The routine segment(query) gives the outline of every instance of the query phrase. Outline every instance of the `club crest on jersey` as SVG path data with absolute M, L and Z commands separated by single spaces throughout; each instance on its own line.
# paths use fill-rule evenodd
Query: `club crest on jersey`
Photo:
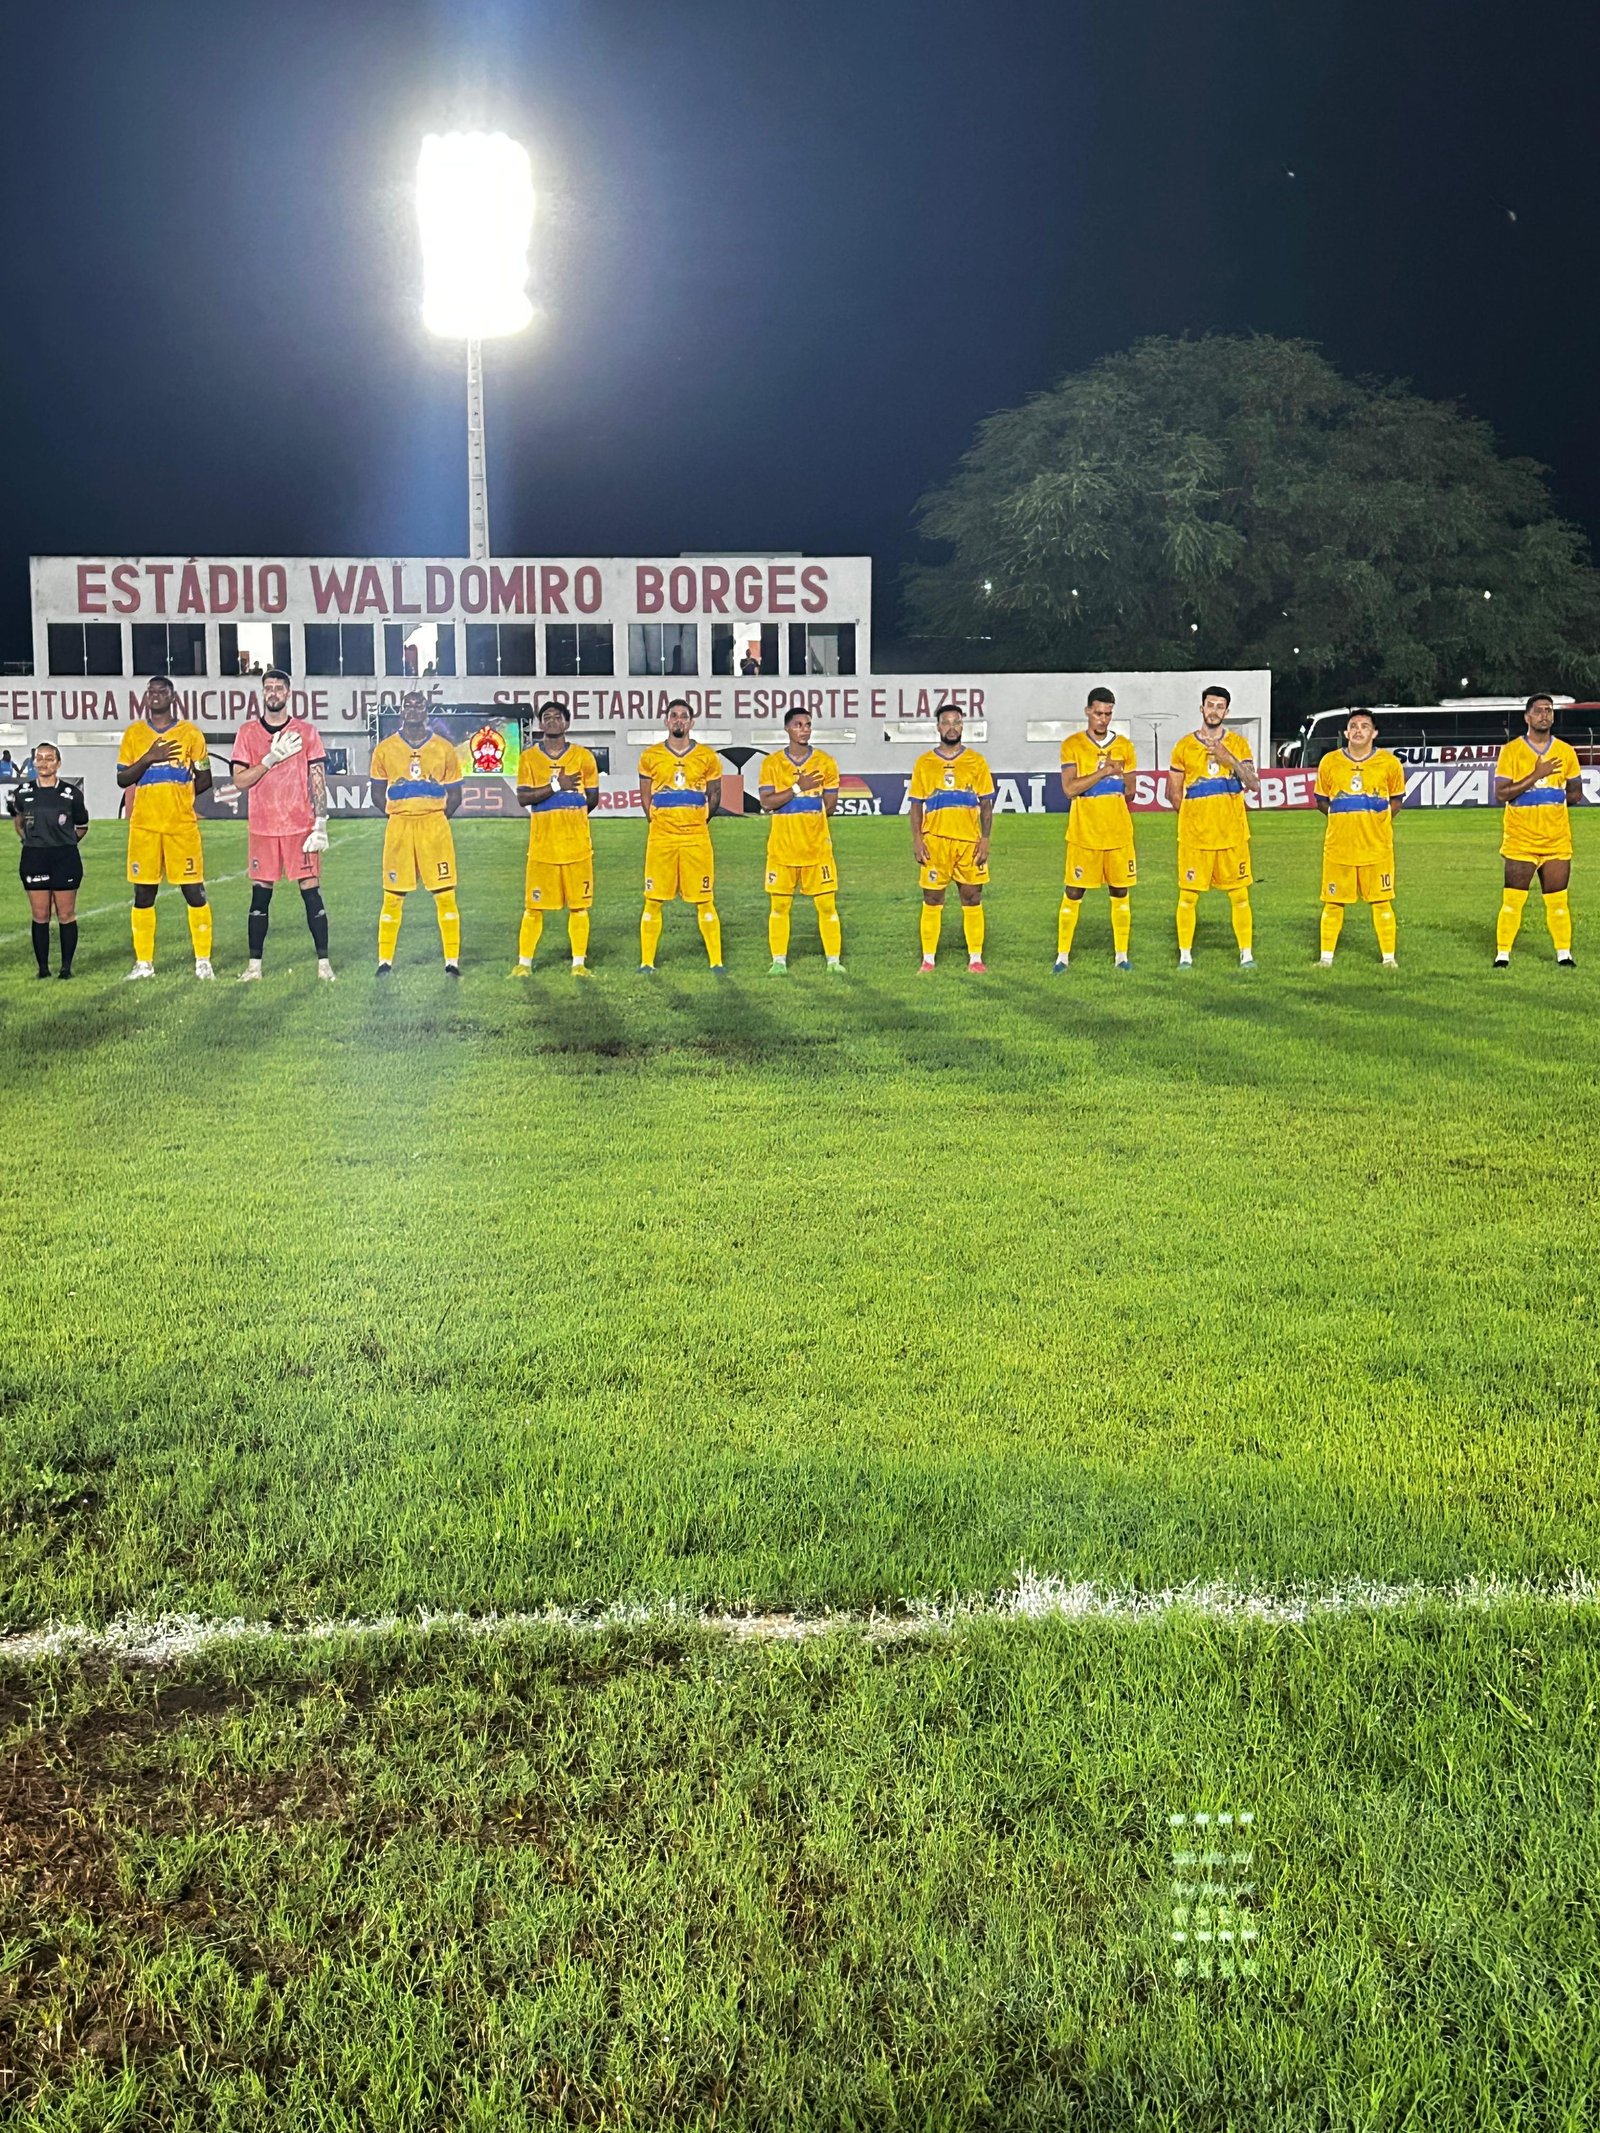
M 944 785 L 946 789 L 954 789 L 956 783 L 954 769 L 946 769 L 944 776 Z
M 410 760 L 409 771 L 409 778 L 416 780 L 420 780 L 422 776 L 422 766 L 420 758 L 417 754 L 413 754 Z
M 687 781 L 684 769 L 680 766 L 675 772 L 674 779 L 675 788 L 684 789 Z
M 1361 794 L 1364 789 L 1362 776 L 1359 771 L 1352 774 L 1349 789 L 1354 794 Z

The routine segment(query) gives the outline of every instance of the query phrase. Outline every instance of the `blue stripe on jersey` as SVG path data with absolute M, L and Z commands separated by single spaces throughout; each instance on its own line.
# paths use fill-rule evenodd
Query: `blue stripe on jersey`
M 1567 804 L 1567 796 L 1564 790 L 1554 790 L 1535 788 L 1516 797 L 1510 804 L 1518 807 Z
M 1124 784 L 1118 779 L 1106 778 L 1087 788 L 1076 797 L 1111 796 L 1126 797 Z
M 1329 811 L 1333 814 L 1358 813 L 1379 813 L 1389 811 L 1389 796 L 1374 794 L 1356 794 L 1347 792 L 1336 795 L 1330 801 Z
M 708 804 L 704 790 L 669 788 L 658 792 L 653 792 L 651 796 L 651 807 L 700 807 Z
M 137 783 L 151 785 L 162 783 L 186 784 L 192 782 L 192 767 L 186 764 L 169 764 L 156 764 L 145 771 Z
M 978 804 L 977 794 L 969 790 L 940 790 L 926 798 L 922 803 L 926 811 L 936 811 L 953 808 L 975 808 Z
M 823 813 L 823 801 L 819 795 L 804 795 L 793 791 L 786 801 L 783 811 L 810 813 Z
M 542 801 L 534 804 L 530 812 L 536 814 L 562 809 L 586 808 L 586 799 L 583 791 L 573 792 L 562 791 L 553 794 Z
M 1243 790 L 1242 781 L 1235 777 L 1200 779 L 1186 786 L 1184 794 L 1185 799 L 1225 795 L 1239 795 Z
M 448 789 L 443 783 L 424 779 L 393 781 L 388 787 L 387 797 L 391 800 L 419 797 L 440 798 L 445 797 Z

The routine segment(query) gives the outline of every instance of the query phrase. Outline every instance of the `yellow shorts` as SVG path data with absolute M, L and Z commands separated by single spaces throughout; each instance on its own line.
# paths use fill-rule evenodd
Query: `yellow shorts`
M 389 817 L 386 825 L 382 863 L 385 888 L 405 895 L 419 886 L 435 891 L 457 886 L 456 860 L 450 826 L 442 811 Z
M 925 832 L 928 860 L 919 870 L 920 887 L 925 890 L 943 890 L 953 883 L 959 885 L 984 885 L 990 880 L 987 862 L 980 867 L 975 860 L 976 840 L 956 840 Z
M 1214 888 L 1228 890 L 1251 886 L 1252 878 L 1249 845 L 1220 848 L 1195 847 L 1180 841 L 1178 848 L 1178 882 L 1180 891 L 1205 891 Z
M 525 902 L 528 907 L 538 910 L 589 910 L 593 901 L 593 858 L 572 862 L 550 862 L 529 857 L 525 877 Z
M 1070 889 L 1115 888 L 1131 888 L 1137 881 L 1136 853 L 1132 845 L 1108 848 L 1090 847 L 1073 842 L 1069 837 L 1066 847 L 1065 886 Z
M 145 885 L 160 882 L 164 874 L 167 881 L 174 884 L 202 883 L 204 878 L 201 838 L 197 823 L 167 830 L 156 830 L 130 827 L 127 850 L 126 877 L 130 883 Z
M 768 895 L 802 895 L 811 897 L 836 891 L 838 882 L 836 866 L 831 856 L 825 860 L 804 864 L 769 864 L 764 877 Z
M 1325 865 L 1323 873 L 1323 893 L 1325 901 L 1341 905 L 1362 902 L 1392 901 L 1395 893 L 1393 865 L 1346 863 L 1342 865 Z
M 644 892 L 648 901 L 669 902 L 679 897 L 695 905 L 712 902 L 714 878 L 714 856 L 711 838 L 707 829 L 689 836 L 659 836 L 653 831 L 647 836 Z
M 1548 860 L 1571 860 L 1573 853 L 1569 811 L 1566 807 L 1525 809 L 1509 806 L 1504 809 L 1501 856 L 1538 865 Z M 1558 816 L 1560 821 L 1536 825 L 1528 821 L 1528 816 Z

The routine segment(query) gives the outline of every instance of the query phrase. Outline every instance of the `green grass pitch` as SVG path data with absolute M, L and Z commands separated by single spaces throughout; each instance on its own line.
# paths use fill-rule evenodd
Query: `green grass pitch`
M 1352 911 L 1334 970 L 1315 967 L 1319 821 L 1256 817 L 1256 972 L 1238 970 L 1222 897 L 1204 899 L 1195 969 L 1175 969 L 1172 823 L 1142 818 L 1131 974 L 1113 973 L 1104 896 L 1091 895 L 1065 979 L 1052 976 L 1061 819 L 1000 819 L 983 980 L 968 978 L 953 904 L 937 976 L 917 978 L 917 897 L 903 821 L 837 824 L 848 978 L 830 981 L 801 902 L 787 979 L 768 978 L 758 822 L 715 826 L 728 977 L 712 980 L 687 908 L 671 908 L 655 980 L 636 974 L 642 825 L 599 826 L 592 982 L 574 982 L 552 919 L 530 984 L 512 984 L 524 839 L 501 823 L 459 823 L 464 977 L 446 980 L 426 899 L 410 899 L 393 981 L 374 981 L 378 826 L 337 822 L 324 876 L 339 984 L 319 988 L 296 895 L 279 890 L 262 986 L 244 988 L 244 830 L 208 828 L 220 983 L 196 985 L 178 896 L 162 891 L 155 982 L 131 987 L 119 833 L 91 832 L 78 981 L 34 983 L 20 891 L 0 932 L 0 1218 L 9 1264 L 0 1370 L 0 1632 L 173 1612 L 301 1625 L 330 1617 L 654 1607 L 638 1626 L 477 1636 L 433 1629 L 216 1648 L 159 1674 L 76 1655 L 0 1666 L 0 2123 L 87 2126 L 591 2126 L 1572 2127 L 1598 2119 L 1599 1666 L 1590 1612 L 1537 1598 L 1270 1621 L 982 1618 L 938 1634 L 738 1643 L 660 1609 L 880 1613 L 996 1592 L 1031 1571 L 1110 1587 L 1542 1584 L 1597 1564 L 1595 921 L 1600 833 L 1577 818 L 1576 972 L 1557 971 L 1534 893 L 1511 972 L 1491 972 L 1498 820 L 1471 811 L 1400 818 L 1400 972 L 1381 972 L 1367 912 Z M 1251 1977 L 1177 1973 L 1174 1813 L 1251 1811 Z

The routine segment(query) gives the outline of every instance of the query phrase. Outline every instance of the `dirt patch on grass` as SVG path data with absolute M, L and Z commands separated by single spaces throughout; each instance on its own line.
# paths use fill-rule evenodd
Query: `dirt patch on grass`
M 0 2111 L 18 2107 L 46 2080 L 66 2080 L 81 2059 L 126 2064 L 176 2049 L 179 2033 L 138 2017 L 130 2003 L 130 1986 L 139 1969 L 174 1937 L 207 1939 L 244 1975 L 269 1974 L 268 1959 L 206 1888 L 191 1880 L 155 1902 L 142 1892 L 120 1864 L 128 1839 L 341 1813 L 345 1805 L 330 1770 L 318 1767 L 254 1777 L 230 1768 L 215 1782 L 182 1777 L 162 1755 L 162 1740 L 187 1727 L 220 1722 L 239 1705 L 240 1691 L 222 1683 L 166 1684 L 133 1684 L 133 1702 L 52 1722 L 11 1695 L 0 1710 L 11 1744 L 0 1756 L 0 1935 L 23 1948 L 21 1959 L 0 1981 Z

